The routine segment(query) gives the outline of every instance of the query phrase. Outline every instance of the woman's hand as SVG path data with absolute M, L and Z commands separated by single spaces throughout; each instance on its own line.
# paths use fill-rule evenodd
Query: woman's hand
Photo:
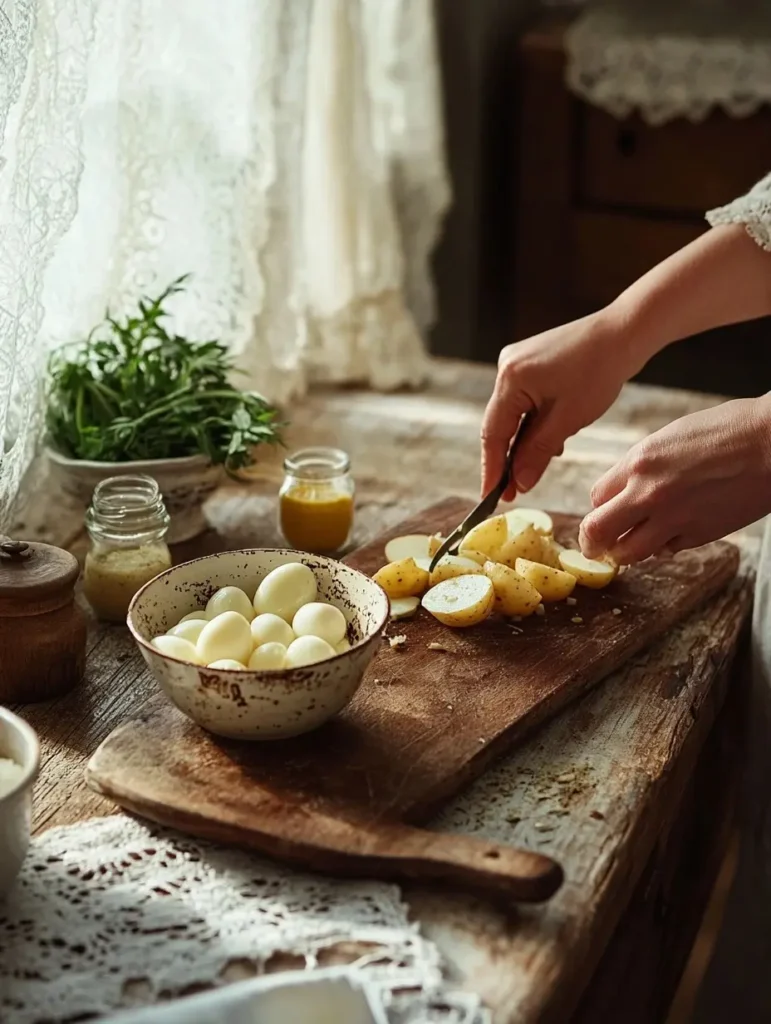
M 655 432 L 637 445 L 593 487 L 591 496 L 594 509 L 583 521 L 580 534 L 581 550 L 591 558 L 610 551 L 620 564 L 631 564 L 653 555 L 698 546 L 744 527 L 771 512 L 771 395 L 758 399 L 729 401 L 715 408 L 686 416 Z
M 514 468 L 514 482 L 503 497 L 510 501 L 517 493 L 531 489 L 541 477 L 551 458 L 560 454 L 566 439 L 602 415 L 616 398 L 623 384 L 646 360 L 636 361 L 631 337 L 622 318 L 606 310 L 504 348 L 501 353 L 494 392 L 487 407 L 482 428 L 482 493 L 489 491 L 500 478 L 510 441 L 523 412 L 535 412 L 516 456 Z

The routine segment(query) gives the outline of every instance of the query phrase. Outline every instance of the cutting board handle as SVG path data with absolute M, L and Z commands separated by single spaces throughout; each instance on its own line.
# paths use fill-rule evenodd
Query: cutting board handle
M 542 854 L 454 833 L 442 833 L 398 825 L 385 826 L 381 823 L 377 831 L 368 834 L 361 853 L 391 874 L 418 880 L 446 882 L 467 888 L 505 893 L 514 901 L 539 902 L 549 899 L 563 882 L 563 870 L 556 861 Z

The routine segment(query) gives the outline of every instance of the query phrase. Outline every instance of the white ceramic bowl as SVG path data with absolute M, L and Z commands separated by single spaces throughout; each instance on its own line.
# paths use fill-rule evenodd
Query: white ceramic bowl
M 389 601 L 383 590 L 369 577 L 333 559 L 282 549 L 247 549 L 214 554 L 173 567 L 146 584 L 135 596 L 128 611 L 128 625 L 146 661 L 167 697 L 183 712 L 207 730 L 222 736 L 241 739 L 274 739 L 295 736 L 318 727 L 341 710 L 351 700 L 379 646 L 389 615 Z M 351 649 L 326 661 L 305 667 L 267 672 L 211 669 L 181 662 L 157 651 L 149 642 L 178 622 L 182 616 L 204 605 L 216 590 L 227 585 L 239 586 L 251 596 L 270 570 L 289 562 L 301 562 L 311 568 L 317 579 L 320 598 L 338 606 L 346 617 Z
M 38 739 L 33 729 L 20 718 L 4 708 L 0 706 L 0 757 L 9 758 L 22 767 L 24 773 L 14 789 L 0 797 L 0 898 L 7 892 L 15 880 L 28 849 L 31 828 L 32 790 L 39 770 L 40 752 Z
M 48 448 L 47 454 L 57 479 L 65 492 L 84 505 L 88 505 L 97 484 L 112 476 L 141 474 L 150 476 L 157 481 L 171 519 L 167 541 L 173 544 L 189 540 L 205 531 L 208 525 L 203 512 L 203 504 L 220 485 L 224 477 L 224 470 L 202 455 L 162 460 L 152 460 L 111 463 L 72 459 Z

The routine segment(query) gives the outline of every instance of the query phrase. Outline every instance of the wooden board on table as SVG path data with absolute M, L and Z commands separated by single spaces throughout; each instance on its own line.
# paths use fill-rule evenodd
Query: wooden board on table
M 434 878 L 505 891 L 517 899 L 543 899 L 559 885 L 560 871 L 547 857 L 458 835 L 439 835 L 416 827 L 491 761 L 540 723 L 586 691 L 727 584 L 736 573 L 740 556 L 732 544 L 718 542 L 671 558 L 649 562 L 623 573 L 606 591 L 576 590 L 578 604 L 550 606 L 545 616 L 527 619 L 517 626 L 493 619 L 469 631 L 450 631 L 421 610 L 413 620 L 391 624 L 390 631 L 407 637 L 398 648 L 384 642 L 352 704 L 336 719 L 308 736 L 269 744 L 222 741 L 205 733 L 159 697 L 146 716 L 117 728 L 103 743 L 89 763 L 89 783 L 128 809 L 165 824 L 220 841 L 242 844 L 312 868 L 345 873 Z M 384 542 L 403 533 L 447 533 L 468 512 L 469 502 L 450 498 L 354 553 L 346 561 L 370 575 L 384 562 Z M 577 536 L 577 517 L 555 515 L 556 538 L 568 543 Z

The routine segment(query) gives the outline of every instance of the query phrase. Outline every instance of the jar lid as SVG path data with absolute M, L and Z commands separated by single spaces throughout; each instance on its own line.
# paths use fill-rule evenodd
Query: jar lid
M 0 600 L 12 603 L 48 601 L 57 597 L 66 597 L 74 587 L 79 575 L 79 565 L 77 559 L 69 552 L 45 543 L 15 541 L 5 538 L 0 540 Z

